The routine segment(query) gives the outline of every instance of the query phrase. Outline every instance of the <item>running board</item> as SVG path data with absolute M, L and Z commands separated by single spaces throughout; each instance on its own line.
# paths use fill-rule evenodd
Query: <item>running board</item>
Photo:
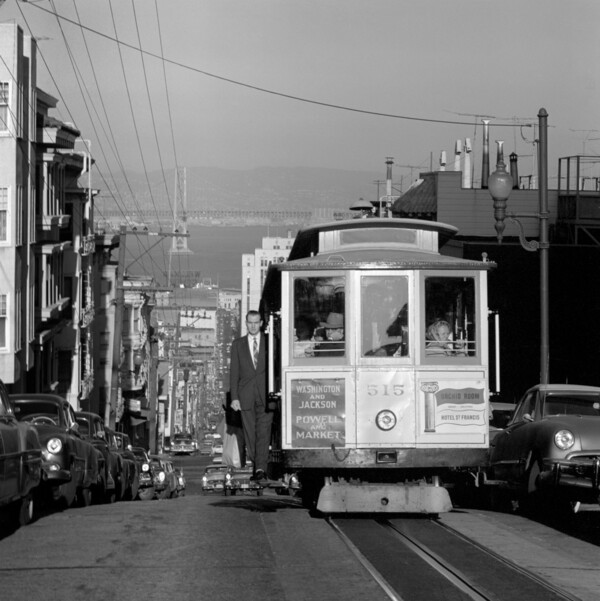
M 447 489 L 443 487 L 429 484 L 406 484 L 366 483 L 356 484 L 333 482 L 324 486 L 320 492 L 316 509 L 325 514 L 336 513 L 416 513 L 437 514 L 452 511 L 452 503 Z

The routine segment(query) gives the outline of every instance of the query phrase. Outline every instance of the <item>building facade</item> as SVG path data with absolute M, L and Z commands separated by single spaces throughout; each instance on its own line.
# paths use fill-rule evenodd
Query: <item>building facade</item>
M 295 238 L 289 232 L 287 237 L 263 237 L 261 248 L 255 249 L 254 253 L 243 253 L 242 258 L 241 307 L 241 315 L 242 329 L 246 313 L 250 310 L 258 310 L 263 286 L 269 265 L 274 262 L 284 262 L 288 256 Z

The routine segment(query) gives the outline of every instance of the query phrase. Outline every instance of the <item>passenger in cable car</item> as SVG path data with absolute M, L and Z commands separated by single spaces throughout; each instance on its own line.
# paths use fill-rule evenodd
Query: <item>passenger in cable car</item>
M 315 340 L 319 341 L 314 348 L 314 354 L 318 357 L 329 356 L 344 356 L 345 351 L 344 330 L 344 317 L 342 313 L 329 312 L 326 322 L 320 322 L 321 329 L 319 335 L 315 336 Z
M 443 355 L 448 356 L 465 355 L 465 351 L 462 343 L 453 341 L 451 337 L 451 331 L 450 324 L 444 320 L 436 320 L 427 328 L 426 335 L 427 342 L 426 345 L 426 355 Z
M 314 340 L 313 336 L 314 328 L 314 323 L 309 317 L 301 315 L 296 319 L 295 326 L 295 335 L 293 347 L 293 357 L 299 357 L 314 356 Z

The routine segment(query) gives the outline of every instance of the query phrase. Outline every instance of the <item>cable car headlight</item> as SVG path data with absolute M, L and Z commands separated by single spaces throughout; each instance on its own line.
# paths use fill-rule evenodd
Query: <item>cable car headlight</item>
M 554 442 L 556 446 L 560 449 L 564 451 L 571 449 L 574 446 L 575 438 L 572 432 L 568 430 L 561 430 L 556 432 L 554 436 Z
M 381 410 L 377 415 L 375 421 L 378 428 L 384 431 L 388 431 L 395 427 L 397 419 L 394 413 L 390 410 Z

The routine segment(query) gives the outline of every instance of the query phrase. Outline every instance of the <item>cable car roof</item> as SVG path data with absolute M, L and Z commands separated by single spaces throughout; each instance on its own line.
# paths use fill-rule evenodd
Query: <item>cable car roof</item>
M 399 248 L 403 247 L 407 250 L 421 250 L 437 253 L 441 247 L 459 231 L 456 227 L 438 222 L 414 219 L 388 218 L 365 218 L 330 222 L 308 227 L 298 232 L 289 256 L 289 261 L 323 254 L 330 251 L 354 248 Z

